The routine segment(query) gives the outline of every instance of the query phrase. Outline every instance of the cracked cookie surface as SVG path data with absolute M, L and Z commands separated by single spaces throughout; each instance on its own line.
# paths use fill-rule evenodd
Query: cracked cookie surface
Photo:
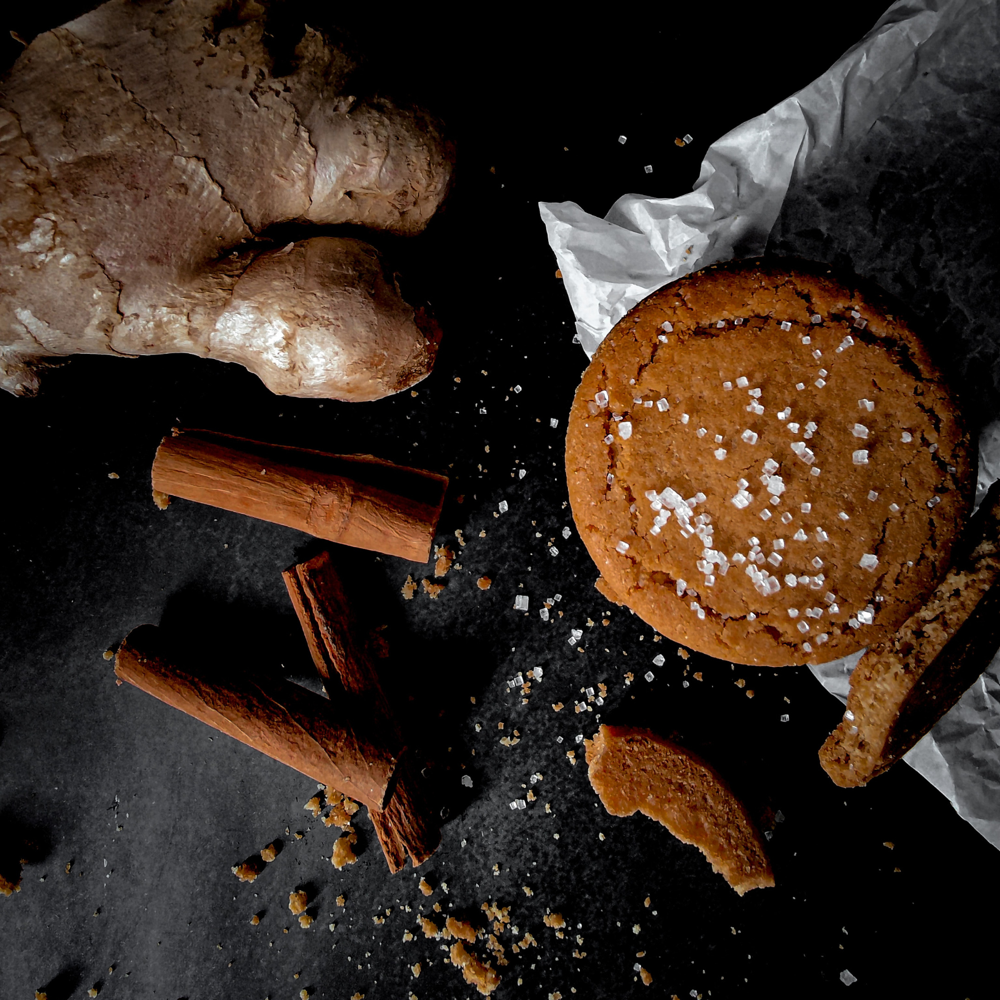
M 842 284 L 822 265 L 787 259 L 778 263 L 752 260 L 716 266 L 678 280 L 648 297 L 619 322 L 598 349 L 574 397 L 567 435 L 566 464 L 571 505 L 578 530 L 602 575 L 602 587 L 670 639 L 733 662 L 776 666 L 833 660 L 888 637 L 921 603 L 947 569 L 954 539 L 971 506 L 975 468 L 955 399 L 909 326 L 877 292 Z

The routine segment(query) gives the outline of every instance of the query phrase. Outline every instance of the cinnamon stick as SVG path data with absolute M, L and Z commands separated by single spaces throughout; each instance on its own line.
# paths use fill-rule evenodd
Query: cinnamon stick
M 401 731 L 381 684 L 375 663 L 365 642 L 341 580 L 327 552 L 284 571 L 283 577 L 318 672 L 331 687 L 333 677 L 338 678 L 343 690 L 342 696 L 330 690 L 332 699 L 344 698 L 352 705 L 351 714 L 365 713 L 364 717 L 371 718 L 382 737 L 395 745 L 403 743 Z M 422 779 L 412 761 L 408 758 L 399 765 L 394 796 L 384 809 L 370 809 L 370 815 L 390 870 L 395 873 L 403 866 L 408 854 L 415 868 L 433 854 L 440 842 L 440 832 L 435 813 L 422 787 Z
M 246 440 L 203 430 L 175 431 L 159 445 L 152 467 L 152 485 L 155 493 L 181 497 L 301 530 L 326 540 L 422 562 L 427 561 L 443 504 L 448 477 L 361 455 L 340 455 Z
M 210 681 L 177 662 L 177 657 L 156 625 L 143 625 L 131 631 L 116 652 L 115 675 L 160 700 L 316 780 L 377 810 L 389 804 L 403 753 L 402 746 L 384 742 L 367 726 L 335 704 L 288 681 L 246 674 L 212 677 Z

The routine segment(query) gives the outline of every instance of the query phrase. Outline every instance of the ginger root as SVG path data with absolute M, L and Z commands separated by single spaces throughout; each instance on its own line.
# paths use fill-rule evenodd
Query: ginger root
M 357 224 L 405 235 L 424 229 L 449 187 L 454 150 L 437 122 L 419 110 L 397 107 L 382 98 L 361 102 L 350 93 L 354 60 L 323 34 L 304 25 L 292 50 L 282 53 L 268 28 L 272 10 L 253 0 L 174 0 L 161 4 L 111 1 L 74 21 L 37 37 L 18 59 L 0 92 L 0 257 L 5 262 L 0 291 L 0 386 L 19 395 L 37 391 L 39 366 L 75 353 L 137 355 L 182 352 L 244 364 L 275 393 L 354 400 L 375 399 L 406 388 L 430 373 L 440 334 L 432 319 L 407 304 L 377 250 L 359 240 L 319 236 L 278 247 L 258 236 L 279 223 Z

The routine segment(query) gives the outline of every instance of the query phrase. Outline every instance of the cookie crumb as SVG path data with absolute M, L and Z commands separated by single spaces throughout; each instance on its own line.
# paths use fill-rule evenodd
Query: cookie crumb
M 428 578 L 421 579 L 421 585 L 423 589 L 428 595 L 430 599 L 437 599 L 439 595 L 444 588 L 444 584 L 435 584 Z
M 419 882 L 419 888 L 424 896 L 429 896 L 433 894 L 434 889 L 427 881 L 424 877 Z
M 339 870 L 357 861 L 357 857 L 352 848 L 357 841 L 357 835 L 352 832 L 338 838 L 334 844 L 331 859 L 332 864 Z
M 455 558 L 455 554 L 452 548 L 446 544 L 441 546 L 435 546 L 434 552 L 436 559 L 434 574 L 436 578 L 444 577 L 451 568 Z
M 290 891 L 289 898 L 288 907 L 293 915 L 297 915 L 301 914 L 305 911 L 308 904 L 308 900 L 307 893 L 302 890 Z
M 473 953 L 466 950 L 460 941 L 451 946 L 450 956 L 452 964 L 460 968 L 467 983 L 474 985 L 481 994 L 486 995 L 493 993 L 500 983 L 500 976 L 488 963 L 484 963 Z
M 484 591 L 490 589 L 492 582 L 491 578 L 487 576 L 481 576 L 477 581 L 477 585 L 479 589 Z
M 412 575 L 408 575 L 401 589 L 401 592 L 405 600 L 412 600 L 418 586 L 413 580 Z
M 566 922 L 563 916 L 559 913 L 548 913 L 543 916 L 543 923 L 547 926 L 553 928 L 561 928 L 566 926 Z

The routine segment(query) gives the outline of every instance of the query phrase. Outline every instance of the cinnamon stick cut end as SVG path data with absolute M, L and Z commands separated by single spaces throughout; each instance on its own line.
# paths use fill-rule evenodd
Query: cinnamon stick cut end
M 863 655 L 853 673 L 844 718 L 819 750 L 820 764 L 838 787 L 859 787 L 883 773 L 910 750 L 957 701 L 989 664 L 1000 643 L 1000 481 L 993 485 L 956 548 L 952 566 L 923 608 L 906 620 L 891 641 L 871 648 Z
M 626 817 L 638 811 L 664 825 L 678 840 L 696 846 L 739 895 L 758 887 L 773 887 L 775 882 L 762 837 L 744 804 L 715 769 L 695 753 L 646 729 L 602 725 L 593 739 L 585 742 L 590 783 L 611 815 Z

